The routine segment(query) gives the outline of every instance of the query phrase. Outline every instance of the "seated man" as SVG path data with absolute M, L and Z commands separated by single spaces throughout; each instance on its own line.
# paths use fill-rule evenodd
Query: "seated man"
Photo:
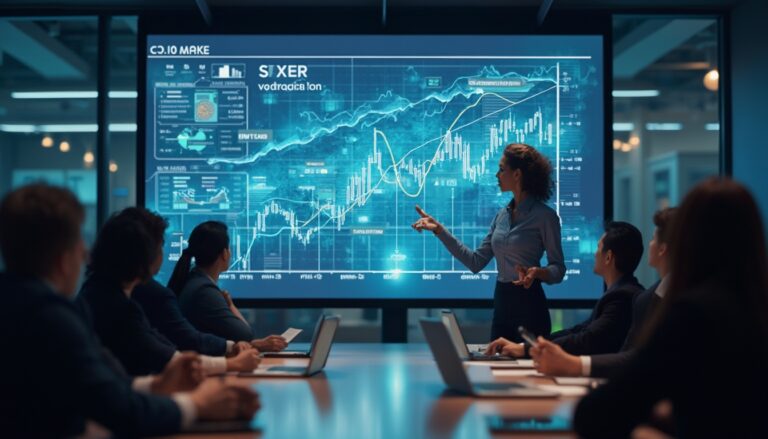
M 656 227 L 652 239 L 649 244 L 648 262 L 650 266 L 656 269 L 661 280 L 639 295 L 634 301 L 632 325 L 620 352 L 587 356 L 578 356 L 569 354 L 559 346 L 541 338 L 537 347 L 533 347 L 529 350 L 539 372 L 549 375 L 562 376 L 579 376 L 608 377 L 627 362 L 633 353 L 638 337 L 645 323 L 659 305 L 666 291 L 669 271 L 667 253 L 669 238 L 668 231 L 674 214 L 675 208 L 667 208 L 656 212 L 653 218 Z
M 110 218 L 100 231 L 93 249 L 86 280 L 77 299 L 84 303 L 95 331 L 104 345 L 114 354 L 130 374 L 136 375 L 159 372 L 179 350 L 174 344 L 151 327 L 140 305 L 131 298 L 133 289 L 149 277 L 152 265 L 162 252 L 162 233 L 159 237 L 153 230 L 148 230 L 144 222 L 137 219 L 145 210 L 141 208 L 128 208 Z M 236 355 L 232 358 L 202 356 L 203 368 L 207 373 L 222 373 L 226 371 L 251 371 L 259 364 L 259 353 L 251 348 L 249 343 L 234 345 L 229 351 Z
M 553 333 L 547 337 L 566 351 L 575 355 L 598 354 L 617 352 L 621 347 L 631 326 L 632 301 L 643 289 L 634 276 L 634 272 L 638 265 L 643 253 L 642 235 L 637 228 L 627 222 L 608 222 L 605 227 L 605 231 L 599 241 L 595 257 L 594 272 L 602 277 L 607 288 L 593 310 L 591 316 L 581 324 Z M 515 343 L 500 337 L 487 347 L 487 354 L 499 352 L 509 356 L 522 357 L 527 353 L 527 345 Z
M 132 389 L 132 381 L 120 375 L 106 363 L 101 347 L 70 301 L 77 287 L 80 269 L 86 252 L 80 230 L 84 219 L 84 209 L 70 191 L 41 184 L 36 184 L 12 191 L 0 203 L 0 249 L 7 271 L 0 275 L 0 352 L 12 353 L 16 361 L 0 361 L 0 375 L 6 378 L 0 397 L 0 431 L 9 437 L 59 437 L 83 434 L 87 420 L 96 422 L 118 436 L 137 436 L 173 434 L 196 419 L 250 419 L 259 406 L 257 394 L 243 386 L 226 385 L 218 380 L 208 380 L 190 393 L 174 393 L 170 397 L 138 393 Z M 166 383 L 169 388 L 185 387 L 179 384 Z

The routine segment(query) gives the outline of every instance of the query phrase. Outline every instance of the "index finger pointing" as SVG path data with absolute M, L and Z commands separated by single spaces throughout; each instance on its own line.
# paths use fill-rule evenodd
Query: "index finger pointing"
M 422 208 L 420 206 L 416 205 L 415 208 L 417 212 L 420 216 L 424 218 L 428 218 L 430 216 L 425 212 L 424 212 Z

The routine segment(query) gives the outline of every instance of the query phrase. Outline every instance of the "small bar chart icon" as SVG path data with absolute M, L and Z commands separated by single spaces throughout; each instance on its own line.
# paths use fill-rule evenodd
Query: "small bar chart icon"
M 211 71 L 212 69 L 212 78 L 217 79 L 244 78 L 245 76 L 245 64 L 212 64 Z

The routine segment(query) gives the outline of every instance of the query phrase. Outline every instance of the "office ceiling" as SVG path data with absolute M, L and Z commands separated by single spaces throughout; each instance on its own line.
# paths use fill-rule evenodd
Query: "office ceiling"
M 615 10 L 646 10 L 675 8 L 676 9 L 729 9 L 744 0 L 554 0 L 551 8 L 581 8 L 586 9 L 599 8 Z M 113 8 L 139 10 L 174 7 L 196 7 L 195 0 L 114 0 L 110 1 L 84 0 L 75 1 L 59 0 L 36 1 L 32 0 L 0 0 L 0 8 L 36 8 L 51 7 L 71 9 L 86 8 Z M 383 0 L 218 0 L 206 0 L 207 4 L 212 7 L 223 6 L 367 6 L 373 7 L 380 6 Z M 388 5 L 392 7 L 450 7 L 473 6 L 535 7 L 541 4 L 543 0 L 386 0 Z
M 95 99 L 50 99 L 28 100 L 11 98 L 13 91 L 96 90 L 97 22 L 94 17 L 46 18 L 0 18 L 0 123 L 70 123 L 93 122 L 96 116 Z M 648 111 L 662 111 L 669 108 L 688 107 L 692 110 L 717 112 L 716 93 L 702 93 L 702 78 L 707 71 L 717 66 L 718 26 L 713 18 L 618 15 L 613 20 L 614 71 L 613 88 L 618 89 L 657 89 L 662 92 L 661 97 L 642 101 Z M 136 90 L 137 40 L 137 21 L 135 17 L 118 17 L 113 20 L 111 67 L 111 90 Z M 12 2 L 0 0 L 0 11 L 11 4 L 61 6 L 75 7 L 79 5 L 94 7 L 107 4 L 113 7 L 129 6 L 136 8 L 176 5 L 196 8 L 194 0 L 113 1 L 109 2 L 81 1 Z M 388 0 L 389 5 L 458 6 L 470 3 L 474 5 L 537 5 L 539 1 L 457 0 Z M 619 1 L 597 0 L 555 0 L 553 8 L 585 7 L 635 8 L 641 3 L 633 0 Z M 112 120 L 116 122 L 135 121 L 135 99 L 112 99 Z M 250 1 L 246 0 L 207 0 L 212 5 L 281 5 L 318 4 L 311 0 Z M 739 1 L 674 1 L 674 6 L 681 8 L 704 7 L 730 7 Z M 637 110 L 637 100 L 619 99 L 614 101 L 616 113 Z M 331 5 L 367 5 L 376 3 L 365 0 L 331 0 L 323 3 Z M 644 0 L 643 7 L 671 7 L 671 1 Z

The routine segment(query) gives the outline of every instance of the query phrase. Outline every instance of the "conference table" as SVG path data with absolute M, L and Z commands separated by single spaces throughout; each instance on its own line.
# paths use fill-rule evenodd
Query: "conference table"
M 579 396 L 571 396 L 543 399 L 495 399 L 460 396 L 447 391 L 427 344 L 350 344 L 336 343 L 333 347 L 324 371 L 310 378 L 236 378 L 253 386 L 260 394 L 262 407 L 252 422 L 257 431 L 245 433 L 178 435 L 174 438 L 202 438 L 211 437 L 244 438 L 445 438 L 525 437 L 524 434 L 495 435 L 490 432 L 485 417 L 492 414 L 523 416 L 571 415 Z M 550 385 L 554 383 L 550 377 L 500 376 L 494 373 L 494 380 L 501 381 L 521 380 Z M 265 359 L 264 364 L 297 364 L 308 360 Z M 537 434 L 535 438 L 574 438 L 574 434 Z

